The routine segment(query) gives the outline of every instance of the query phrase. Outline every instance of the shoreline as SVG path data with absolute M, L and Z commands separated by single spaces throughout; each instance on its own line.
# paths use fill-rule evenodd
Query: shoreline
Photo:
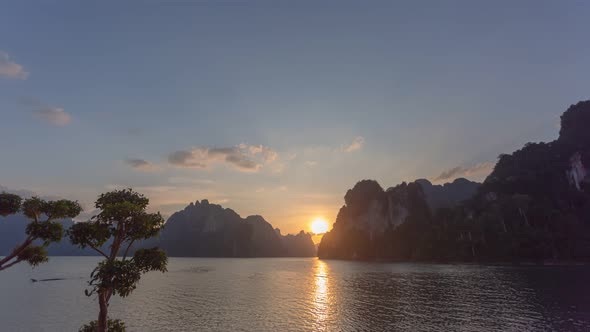
M 230 257 L 208 256 L 167 256 L 170 258 L 192 258 L 215 259 L 273 259 L 296 258 L 305 258 L 316 259 L 324 261 L 339 261 L 350 262 L 369 263 L 392 264 L 414 264 L 437 265 L 465 265 L 498 266 L 535 266 L 539 267 L 546 266 L 586 266 L 590 265 L 590 261 L 562 261 L 556 260 L 534 261 L 482 261 L 478 262 L 456 261 L 400 261 L 375 259 L 371 260 L 353 259 L 327 258 L 321 258 L 317 256 L 268 256 L 246 257 Z M 70 257 L 74 258 L 85 257 L 94 257 L 99 258 L 102 256 L 94 255 L 57 255 L 48 257 L 62 258 L 66 258 Z

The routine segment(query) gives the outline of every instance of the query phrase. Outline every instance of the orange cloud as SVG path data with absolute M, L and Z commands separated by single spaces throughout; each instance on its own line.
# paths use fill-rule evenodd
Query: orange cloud
M 24 70 L 23 66 L 11 60 L 8 54 L 0 50 L 0 77 L 12 79 L 19 79 L 23 80 L 28 77 L 29 73 Z
M 360 150 L 364 145 L 365 140 L 364 139 L 362 136 L 358 136 L 353 139 L 353 140 L 349 145 L 343 146 L 341 147 L 341 151 L 346 152 L 352 152 L 358 150 Z
M 175 166 L 180 167 L 203 169 L 208 168 L 215 164 L 226 164 L 230 166 L 234 169 L 243 172 L 257 172 L 266 165 L 275 162 L 278 158 L 278 154 L 273 150 L 268 147 L 260 145 L 256 146 L 244 144 L 233 147 L 212 148 L 202 147 L 195 148 L 188 150 L 181 150 L 171 153 L 168 158 L 169 163 Z

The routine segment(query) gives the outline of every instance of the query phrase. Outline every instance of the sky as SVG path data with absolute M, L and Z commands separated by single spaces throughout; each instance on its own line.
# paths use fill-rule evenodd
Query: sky
M 4 1 L 0 7 L 0 185 L 6 189 L 30 190 L 38 194 L 79 200 L 89 215 L 98 193 L 129 186 L 149 197 L 152 210 L 168 215 L 197 200 L 208 199 L 245 215 L 259 214 L 285 233 L 309 231 L 310 220 L 321 216 L 333 222 L 347 190 L 361 179 L 376 179 L 384 188 L 423 177 L 440 184 L 461 176 L 480 181 L 490 172 L 499 154 L 510 152 L 531 141 L 549 141 L 557 138 L 560 114 L 571 104 L 590 98 L 589 1 L 561 1 L 191 1 Z

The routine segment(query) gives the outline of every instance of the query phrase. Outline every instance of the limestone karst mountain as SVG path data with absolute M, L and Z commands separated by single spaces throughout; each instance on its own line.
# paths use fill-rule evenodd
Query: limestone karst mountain
M 190 203 L 186 208 L 173 214 L 167 221 L 165 227 L 158 238 L 151 239 L 138 244 L 134 248 L 147 247 L 158 245 L 171 256 L 196 257 L 276 257 L 289 256 L 308 257 L 316 255 L 315 245 L 312 240 L 311 235 L 302 231 L 296 235 L 281 235 L 280 230 L 276 229 L 261 216 L 250 216 L 246 218 L 242 218 L 232 210 L 215 204 L 210 204 L 206 199 L 200 202 Z M 21 215 L 15 215 L 0 219 L 0 255 L 6 254 L 15 246 L 22 241 L 25 234 L 24 230 L 29 220 Z M 81 255 L 96 255 L 91 249 L 80 250 L 72 245 L 65 239 L 58 243 L 51 244 L 48 249 L 50 255 L 70 256 Z M 73 224 L 73 220 L 62 220 L 62 224 L 65 231 Z
M 207 200 L 193 202 L 182 210 L 175 213 L 168 219 L 166 225 L 157 241 L 159 246 L 172 256 L 203 257 L 271 257 L 294 256 L 315 256 L 315 247 L 310 234 L 302 232 L 296 235 L 290 235 L 284 236 L 261 216 L 256 215 L 242 218 L 234 211 L 216 204 L 212 204 Z
M 471 261 L 492 260 L 498 261 L 517 260 L 590 260 L 590 180 L 588 166 L 590 162 L 590 101 L 583 101 L 569 107 L 561 117 L 561 129 L 557 140 L 546 143 L 528 143 L 521 149 L 509 154 L 501 154 L 492 172 L 481 185 L 461 178 L 445 185 L 433 185 L 426 180 L 404 183 L 384 191 L 376 181 L 362 180 L 345 194 L 345 204 L 340 210 L 332 230 L 323 237 L 318 249 L 318 256 L 325 258 L 364 259 Z

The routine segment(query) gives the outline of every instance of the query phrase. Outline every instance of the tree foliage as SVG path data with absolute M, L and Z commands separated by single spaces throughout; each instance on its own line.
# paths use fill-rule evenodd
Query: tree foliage
M 20 209 L 22 198 L 18 195 L 2 192 L 0 195 L 0 216 L 6 217 L 6 216 L 17 213 Z
M 107 330 L 110 332 L 125 332 L 126 328 L 124 322 L 118 319 L 108 319 L 107 322 Z M 91 321 L 91 322 L 82 326 L 79 330 L 79 332 L 96 332 L 98 328 L 98 322 L 96 319 L 95 321 Z
M 97 295 L 99 299 L 100 310 L 98 320 L 85 326 L 96 326 L 97 331 L 106 331 L 108 323 L 108 304 L 112 295 L 126 297 L 136 288 L 142 274 L 151 271 L 166 272 L 167 256 L 160 248 L 138 249 L 132 256 L 128 256 L 133 245 L 136 241 L 143 240 L 156 236 L 164 226 L 164 218 L 158 213 L 151 213 L 145 212 L 150 200 L 129 188 L 105 193 L 100 195 L 95 204 L 100 213 L 87 222 L 74 224 L 67 233 L 71 242 L 81 248 L 90 247 L 106 258 L 91 272 L 89 284 L 90 288 L 84 291 L 87 296 Z M 100 247 L 111 240 L 109 252 L 104 252 Z
M 23 261 L 27 262 L 32 266 L 36 266 L 48 260 L 46 248 L 51 242 L 59 242 L 62 238 L 64 232 L 62 225 L 57 221 L 66 218 L 73 218 L 79 215 L 82 209 L 78 202 L 67 200 L 61 200 L 49 201 L 34 197 L 24 200 L 18 195 L 2 192 L 0 195 L 0 215 L 5 216 L 21 212 L 32 221 L 26 227 L 26 238 L 24 242 L 19 245 L 9 254 L 0 260 L 0 271 Z

